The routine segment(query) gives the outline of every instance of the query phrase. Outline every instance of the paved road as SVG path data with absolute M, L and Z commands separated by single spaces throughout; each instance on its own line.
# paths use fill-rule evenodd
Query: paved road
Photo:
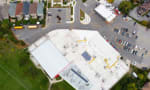
M 43 29 L 31 30 L 26 29 L 21 31 L 14 31 L 14 32 L 18 37 L 18 38 L 23 40 L 29 44 L 29 45 L 31 44 L 44 35 L 53 30 L 58 29 L 76 29 L 93 30 L 97 30 L 102 36 L 106 36 L 104 37 L 109 40 L 109 42 L 113 44 L 124 58 L 127 59 L 131 60 L 131 62 L 136 62 L 139 64 L 145 64 L 149 66 L 150 66 L 150 61 L 148 64 L 146 60 L 148 59 L 146 58 L 150 58 L 149 56 L 144 58 L 140 56 L 135 56 L 128 52 L 124 50 L 123 49 L 123 48 L 116 43 L 115 39 L 118 38 L 122 40 L 129 41 L 127 42 L 131 43 L 134 47 L 139 41 L 138 46 L 143 45 L 139 42 L 144 40 L 146 39 L 142 38 L 143 34 L 138 33 L 139 37 L 142 37 L 137 39 L 139 40 L 137 40 L 133 38 L 129 38 L 120 34 L 116 34 L 113 30 L 115 28 L 121 29 L 122 27 L 127 28 L 130 30 L 127 32 L 131 33 L 135 30 L 138 32 L 140 29 L 142 33 L 143 27 L 141 29 L 140 25 L 136 24 L 134 27 L 134 21 L 132 20 L 128 21 L 128 22 L 123 20 L 122 17 L 122 15 L 118 16 L 117 17 L 111 24 L 106 24 L 104 19 L 94 11 L 94 9 L 98 3 L 98 2 L 92 0 L 88 0 L 87 2 L 83 4 L 81 1 L 82 0 L 77 0 L 77 4 L 75 8 L 75 21 L 73 24 L 69 24 L 65 23 L 66 17 L 65 10 L 63 10 L 63 8 L 61 13 L 56 10 L 50 10 L 53 11 L 54 17 L 52 16 L 49 21 L 47 27 Z M 90 24 L 86 25 L 81 24 L 79 20 L 80 20 L 80 8 L 85 12 L 91 17 L 91 21 Z M 56 16 L 57 14 L 62 15 L 63 19 L 63 22 L 59 23 L 56 22 L 57 18 L 56 20 L 55 14 Z M 150 46 L 148 42 L 148 45 L 147 43 L 143 44 L 145 43 L 142 44 L 147 45 L 147 47 L 146 48 Z M 149 35 L 148 37 L 150 38 Z M 143 47 L 145 47 L 144 45 Z

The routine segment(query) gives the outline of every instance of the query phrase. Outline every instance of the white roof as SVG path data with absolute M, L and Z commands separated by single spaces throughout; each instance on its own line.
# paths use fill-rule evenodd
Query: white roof
M 78 75 L 72 71 L 73 70 L 67 68 L 62 72 L 60 74 L 62 78 L 63 78 L 75 88 L 77 89 L 75 90 L 108 90 L 119 80 L 120 80 L 123 75 L 127 72 L 128 72 L 129 68 L 122 60 L 119 59 L 120 55 L 107 41 L 96 31 L 89 30 L 91 31 L 83 30 L 69 30 L 63 29 L 65 30 L 57 30 L 53 31 L 48 34 L 54 44 L 60 51 L 61 52 L 66 54 L 65 57 L 68 61 L 68 62 L 72 62 L 72 64 L 70 64 L 78 68 L 73 68 L 75 71 L 79 72 L 80 75 Z M 85 51 L 91 56 L 91 60 L 87 61 L 82 55 Z M 86 86 L 87 84 L 83 79 L 83 78 L 87 80 L 88 82 L 88 86 Z M 106 66 L 110 67 L 111 68 L 106 68 Z M 64 45 L 67 48 L 63 48 Z M 104 60 L 107 59 L 107 62 Z M 72 67 L 72 66 L 70 67 L 71 69 Z
M 65 68 L 68 64 L 68 63 L 65 58 L 55 47 L 50 40 L 45 37 L 42 37 L 42 38 L 33 44 L 29 47 L 29 50 L 31 54 L 37 61 L 47 73 L 51 78 L 53 78 Z
M 106 7 L 106 5 L 102 4 L 99 5 L 99 6 L 95 8 L 95 11 L 103 17 L 107 22 L 111 22 L 116 16 L 113 11 L 111 5 L 110 7 Z

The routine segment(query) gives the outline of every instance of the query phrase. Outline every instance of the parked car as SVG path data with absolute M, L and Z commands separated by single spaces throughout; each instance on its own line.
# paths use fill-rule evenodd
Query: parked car
M 139 51 L 133 50 L 132 55 L 137 55 L 137 52 Z
M 129 43 L 128 44 L 127 46 L 130 47 L 133 45 Z
M 136 34 L 136 30 L 135 29 L 132 33 L 134 36 Z
M 114 32 L 115 32 L 119 34 L 120 32 L 120 30 L 116 28 L 115 27 Z
M 133 65 L 136 65 L 136 61 L 135 62 L 134 60 Z
M 145 67 L 142 67 L 143 70 L 147 70 L 149 68 Z
M 126 40 L 125 46 L 128 46 L 128 42 Z
M 122 40 L 121 39 L 117 39 L 116 42 L 120 44 L 122 43 Z
M 52 13 L 50 12 L 48 12 L 48 16 L 52 16 Z
M 58 12 L 61 12 L 63 10 L 59 9 L 58 8 Z
M 125 46 L 127 42 L 128 41 L 124 41 L 123 46 Z
M 132 54 L 134 50 L 135 49 L 131 49 L 130 53 Z
M 136 35 L 135 38 L 136 39 L 139 37 Z
M 120 29 L 124 32 L 128 32 L 128 28 L 122 28 Z
M 125 34 L 125 32 L 122 32 L 121 35 L 124 36 Z
M 122 46 L 124 43 L 124 41 L 122 41 L 121 44 Z

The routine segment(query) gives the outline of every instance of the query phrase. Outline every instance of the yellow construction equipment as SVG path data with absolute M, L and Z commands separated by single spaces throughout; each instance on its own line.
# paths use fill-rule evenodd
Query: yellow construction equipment
M 88 40 L 77 40 L 77 42 L 86 42 Z
M 14 29 L 23 29 L 25 27 L 21 26 L 14 26 Z
M 119 60 L 120 56 L 118 56 L 116 61 L 111 65 L 109 65 L 108 61 L 109 60 L 105 58 L 104 60 L 107 66 L 105 67 L 109 69 L 110 69 L 116 65 Z
M 95 59 L 93 56 L 92 60 L 90 60 L 89 64 L 91 64 Z

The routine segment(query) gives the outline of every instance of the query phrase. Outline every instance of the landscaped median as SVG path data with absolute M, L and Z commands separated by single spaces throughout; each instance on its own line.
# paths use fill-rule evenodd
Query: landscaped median
M 80 8 L 80 19 L 81 21 L 85 19 L 85 14 Z
M 89 15 L 82 10 L 80 8 L 80 20 L 81 24 L 89 24 L 91 21 L 91 19 Z

